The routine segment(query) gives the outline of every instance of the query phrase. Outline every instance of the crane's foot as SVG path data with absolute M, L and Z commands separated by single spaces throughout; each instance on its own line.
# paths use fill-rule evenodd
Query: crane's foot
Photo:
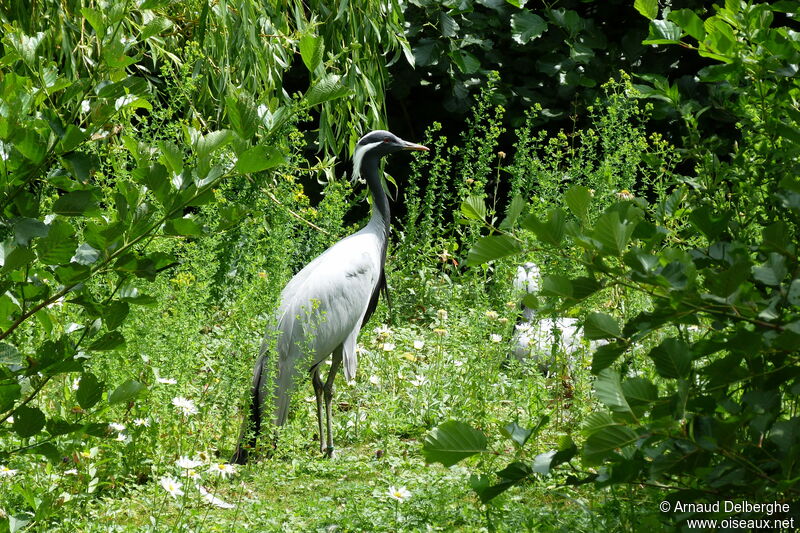
M 327 446 L 323 451 L 324 456 L 327 458 L 333 458 L 334 456 L 334 447 L 332 446 Z

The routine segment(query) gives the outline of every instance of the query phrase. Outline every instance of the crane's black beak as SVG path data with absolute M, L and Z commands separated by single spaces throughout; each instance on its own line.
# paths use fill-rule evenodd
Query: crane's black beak
M 426 146 L 405 141 L 401 141 L 403 142 L 402 146 L 402 150 L 415 151 L 430 151 Z

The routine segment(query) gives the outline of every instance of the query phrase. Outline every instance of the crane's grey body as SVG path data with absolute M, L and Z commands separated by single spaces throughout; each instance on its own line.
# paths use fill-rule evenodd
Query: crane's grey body
M 374 131 L 361 138 L 354 153 L 354 178 L 363 177 L 367 182 L 373 201 L 371 219 L 364 228 L 338 242 L 308 264 L 290 280 L 283 290 L 275 324 L 267 330 L 254 371 L 250 412 L 250 424 L 245 425 L 240 443 L 232 461 L 242 463 L 247 461 L 247 450 L 242 446 L 246 436 L 251 430 L 250 447 L 254 445 L 264 419 L 269 417 L 276 426 L 284 424 L 287 419 L 293 381 L 302 367 L 309 369 L 315 393 L 318 412 L 320 449 L 329 455 L 333 452 L 331 421 L 332 385 L 339 366 L 343 366 L 347 381 L 355 378 L 357 365 L 356 342 L 359 331 L 375 309 L 381 288 L 385 288 L 384 267 L 390 220 L 389 204 L 379 174 L 379 161 L 382 156 L 400 150 L 428 150 L 422 146 L 406 142 L 385 131 Z M 277 355 L 277 371 L 274 382 L 267 378 L 270 372 L 269 364 L 273 350 Z M 325 381 L 320 376 L 320 366 L 331 356 L 332 363 Z M 323 429 L 323 409 L 327 427 Z M 327 429 L 327 441 L 322 430 Z

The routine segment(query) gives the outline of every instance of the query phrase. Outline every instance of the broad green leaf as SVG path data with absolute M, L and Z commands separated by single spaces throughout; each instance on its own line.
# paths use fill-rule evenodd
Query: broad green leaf
M 88 244 L 83 242 L 77 249 L 74 256 L 71 258 L 71 262 L 81 265 L 90 265 L 97 261 L 100 255 L 100 252 Z
M 800 307 L 800 279 L 793 279 L 790 285 L 788 292 L 787 299 L 790 304 L 795 306 Z
M 249 96 L 240 94 L 230 95 L 226 97 L 227 111 L 230 122 L 237 134 L 244 140 L 248 140 L 254 137 L 258 131 L 259 123 L 258 113 L 252 100 Z
M 85 410 L 89 409 L 98 403 L 102 398 L 104 388 L 104 384 L 98 380 L 94 374 L 88 372 L 81 375 L 78 388 L 76 392 L 76 398 L 81 408 Z
M 305 95 L 305 102 L 308 107 L 312 107 L 328 101 L 344 97 L 350 94 L 351 90 L 342 84 L 340 76 L 332 74 L 325 77 L 309 89 Z
M 0 365 L 6 366 L 13 365 L 22 365 L 23 361 L 23 357 L 15 346 L 4 342 L 0 342 Z
M 164 233 L 170 235 L 192 236 L 194 237 L 203 235 L 202 225 L 191 218 L 177 218 L 175 219 L 171 219 L 166 222 L 164 226 Z
M 602 251 L 614 255 L 621 255 L 625 249 L 638 222 L 635 218 L 622 218 L 619 210 L 610 210 L 603 213 L 597 221 L 592 235 L 602 246 Z
M 500 432 L 505 437 L 510 439 L 514 442 L 515 446 L 520 447 L 524 446 L 527 441 L 533 433 L 533 430 L 527 429 L 520 426 L 515 422 L 512 422 L 501 428 Z
M 211 154 L 228 144 L 233 138 L 230 130 L 217 130 L 202 136 L 197 142 L 196 149 L 198 159 L 202 161 L 208 159 Z
M 62 419 L 48 419 L 45 427 L 48 433 L 53 436 L 68 434 L 83 428 L 83 424 L 71 423 Z
M 613 364 L 625 350 L 625 345 L 620 343 L 615 342 L 598 347 L 593 353 L 591 370 L 593 374 L 598 374 L 602 370 L 607 368 Z
M 611 425 L 603 428 L 593 433 L 586 439 L 583 450 L 583 456 L 588 464 L 599 464 L 611 453 L 635 443 L 638 437 L 631 429 L 620 425 Z
M 506 211 L 505 216 L 499 227 L 505 231 L 512 229 L 525 206 L 525 202 L 521 195 L 515 195 L 511 201 Z
M 486 445 L 487 441 L 483 433 L 462 422 L 450 420 L 433 429 L 425 438 L 423 442 L 422 453 L 427 463 L 438 462 L 448 467 L 470 456 L 487 451 Z
M 592 193 L 588 188 L 580 185 L 574 185 L 565 193 L 564 198 L 566 203 L 572 213 L 581 220 L 585 220 L 588 213 L 588 209 L 592 199 Z
M 523 10 L 515 13 L 511 16 L 511 23 L 512 37 L 515 42 L 524 45 L 530 41 L 539 37 L 547 30 L 547 23 L 539 16 L 527 10 Z
M 597 398 L 613 412 L 619 414 L 633 417 L 633 412 L 625 397 L 621 383 L 619 373 L 610 369 L 605 369 L 600 372 L 594 383 L 594 388 Z
M 766 285 L 773 286 L 778 286 L 786 276 L 788 272 L 786 264 L 786 257 L 777 253 L 770 253 L 767 260 L 762 265 L 752 267 L 752 271 L 754 279 Z
M 470 195 L 461 205 L 461 213 L 467 218 L 473 220 L 484 221 L 487 215 L 487 213 L 483 197 L 478 195 Z
M 307 34 L 299 39 L 299 47 L 302 60 L 308 70 L 313 73 L 322 60 L 324 49 L 324 42 L 322 38 L 318 36 L 310 34 Z
M 274 146 L 264 146 L 260 145 L 251 148 L 238 155 L 234 171 L 243 174 L 250 174 L 277 167 L 285 162 L 285 157 L 282 151 Z
M 472 475 L 470 478 L 470 485 L 471 487 L 479 497 L 482 503 L 486 504 L 493 499 L 515 485 L 515 482 L 511 481 L 505 481 L 492 485 L 492 483 L 488 476 L 482 476 Z
M 21 246 L 28 246 L 33 238 L 46 236 L 49 228 L 40 220 L 29 218 L 20 218 L 13 221 L 14 233 L 14 239 L 17 244 Z
M 658 397 L 658 389 L 653 383 L 646 379 L 641 377 L 633 377 L 625 380 L 622 384 L 622 391 L 629 405 L 633 407 L 642 406 L 646 406 L 656 401 Z
M 104 324 L 109 331 L 113 330 L 120 326 L 129 313 L 130 307 L 127 302 L 120 301 L 116 301 L 106 306 L 102 316 Z
M 143 384 L 132 379 L 129 379 L 120 385 L 109 395 L 108 400 L 110 404 L 125 402 L 132 400 L 136 396 L 143 390 L 146 388 Z
M 542 294 L 546 296 L 554 296 L 566 299 L 572 298 L 573 294 L 573 288 L 571 280 L 565 276 L 557 275 L 547 275 L 542 282 Z
M 20 31 L 12 31 L 7 34 L 8 40 L 23 60 L 32 70 L 37 71 L 36 65 L 37 51 L 38 48 L 45 37 L 45 32 L 39 32 L 30 36 L 25 34 Z
M 56 219 L 50 223 L 47 237 L 39 238 L 36 242 L 35 249 L 39 260 L 45 264 L 52 265 L 69 263 L 79 245 L 75 237 L 75 229 L 68 223 L 64 221 Z
M 665 378 L 677 379 L 687 377 L 691 369 L 691 355 L 690 348 L 684 341 L 674 338 L 668 338 L 650 351 L 649 356 L 654 361 L 658 374 Z
M 21 393 L 21 388 L 19 384 L 15 383 L 6 383 L 4 384 L 0 384 L 0 413 L 5 412 L 12 408 L 13 406 L 20 397 Z
M 668 19 L 676 23 L 690 36 L 701 42 L 705 39 L 706 34 L 703 22 L 697 14 L 691 9 L 672 10 L 668 15 Z
M 598 312 L 591 312 L 585 321 L 584 330 L 585 337 L 591 340 L 602 339 L 621 338 L 621 332 L 617 320 L 607 314 Z
M 14 416 L 13 429 L 20 437 L 25 438 L 30 437 L 38 433 L 44 428 L 46 420 L 44 414 L 37 408 L 26 406 L 20 406 L 14 412 Z
M 90 345 L 87 349 L 94 351 L 110 351 L 125 345 L 125 340 L 121 333 L 116 331 L 112 331 L 105 334 L 99 339 Z
M 65 194 L 58 198 L 54 204 L 52 209 L 54 213 L 66 216 L 95 216 L 100 214 L 99 207 L 93 190 L 76 190 Z
M 634 8 L 642 15 L 647 18 L 653 21 L 658 15 L 658 0 L 635 0 L 634 4 Z
M 85 185 L 89 182 L 89 179 L 98 163 L 96 157 L 79 151 L 74 151 L 61 156 L 65 167 L 78 182 Z
M 154 36 L 159 35 L 173 26 L 172 22 L 168 17 L 162 16 L 156 16 L 145 25 L 141 32 L 140 37 L 141 40 L 146 40 Z
M 504 235 L 495 235 L 479 238 L 468 253 L 467 260 L 468 264 L 474 266 L 488 262 L 521 252 L 521 248 L 518 242 L 510 236 Z
M 676 44 L 680 42 L 680 38 L 682 34 L 680 27 L 673 22 L 666 20 L 651 20 L 649 27 L 649 34 L 646 40 L 641 43 L 654 45 L 659 44 Z
M 523 227 L 534 232 L 538 239 L 554 246 L 560 246 L 564 233 L 566 221 L 566 214 L 562 209 L 558 208 L 548 210 L 548 216 L 546 221 L 541 221 L 533 213 L 520 222 Z

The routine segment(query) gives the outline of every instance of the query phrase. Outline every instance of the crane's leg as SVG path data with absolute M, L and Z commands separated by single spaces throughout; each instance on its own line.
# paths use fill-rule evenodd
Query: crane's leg
M 325 453 L 325 437 L 323 431 L 323 393 L 324 385 L 320 377 L 319 370 L 319 363 L 311 368 L 311 372 L 312 384 L 314 389 L 316 400 L 318 419 L 318 433 L 320 444 L 320 449 L 321 453 Z
M 326 381 L 323 387 L 326 414 L 327 436 L 327 449 L 322 451 L 329 457 L 333 457 L 334 450 L 332 432 L 332 410 L 333 384 L 337 373 L 343 358 L 343 347 L 339 346 L 333 353 L 332 358 L 332 364 L 327 376 Z

